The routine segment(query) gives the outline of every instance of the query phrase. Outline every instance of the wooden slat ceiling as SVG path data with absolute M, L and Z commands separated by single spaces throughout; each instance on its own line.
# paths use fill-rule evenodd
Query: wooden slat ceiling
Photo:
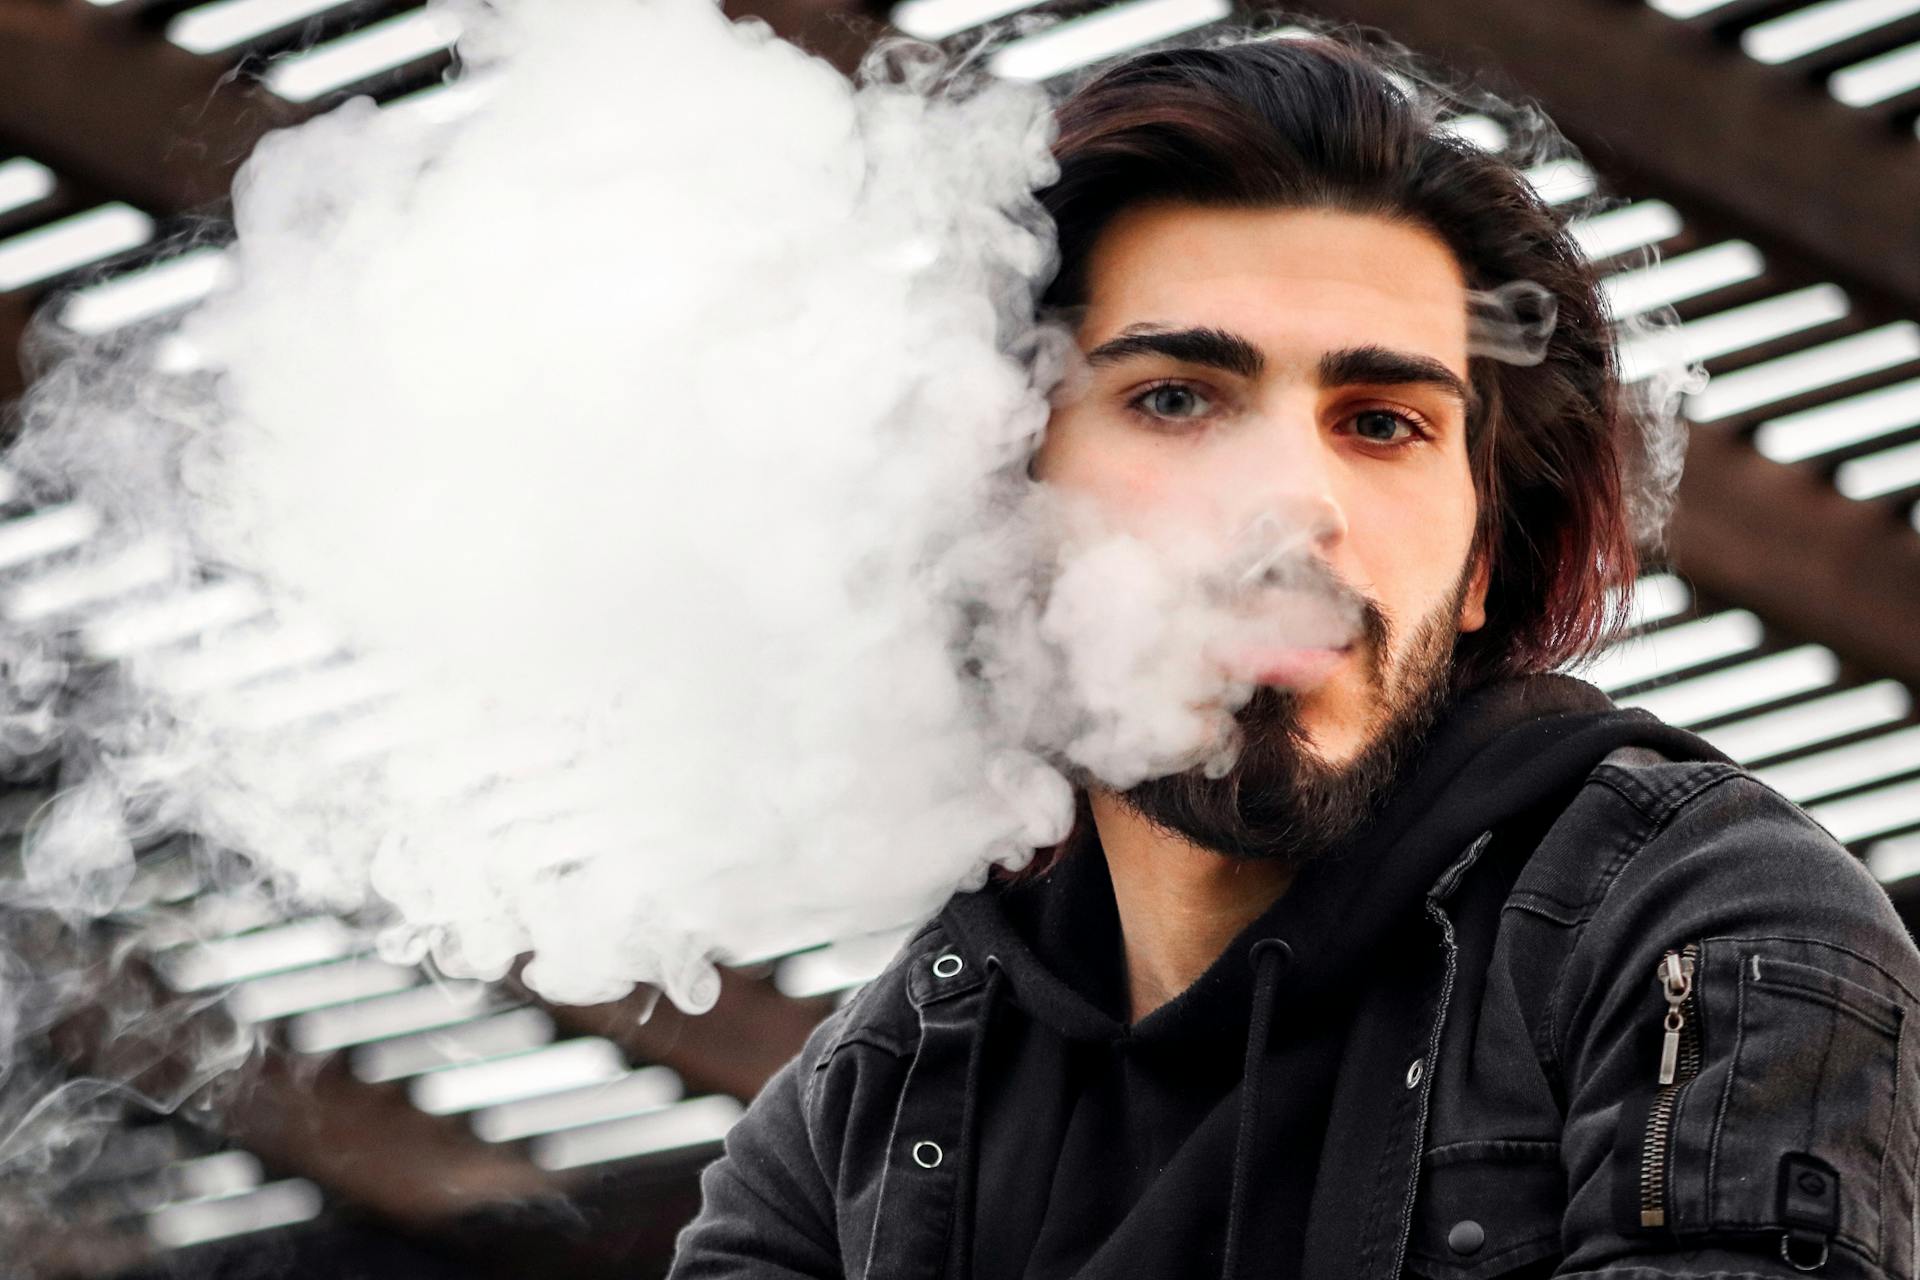
M 1691 0 L 1319 0 L 1320 15 L 1384 27 L 1406 42 L 1543 103 L 1630 206 L 1583 228 L 1599 260 L 1652 247 L 1666 261 L 1665 276 L 1629 276 L 1628 256 L 1609 263 L 1615 288 L 1661 291 L 1702 337 L 1810 300 L 1813 310 L 1721 343 L 1708 365 L 1721 379 L 1698 411 L 1668 572 L 1649 572 L 1634 598 L 1639 625 L 1590 675 L 1617 697 L 1699 730 L 1812 811 L 1908 898 L 1920 866 L 1920 531 L 1920 404 L 1920 359 L 1905 347 L 1920 316 L 1920 92 L 1849 106 L 1835 96 L 1834 75 L 1868 63 L 1885 71 L 1920 37 L 1912 7 Z M 632 1248 L 657 1260 L 689 1204 L 687 1174 L 733 1113 L 825 1010 L 872 971 L 872 952 L 821 949 L 729 977 L 718 1013 L 639 1023 L 643 998 L 588 1010 L 544 1008 L 512 984 L 437 994 L 420 972 L 369 955 L 370 941 L 332 923 L 256 919 L 185 877 L 164 846 L 142 857 L 140 893 L 185 942 L 141 922 L 142 981 L 189 998 L 216 988 L 276 1046 L 252 1102 L 225 1113 L 225 1137 L 173 1122 L 125 1131 L 80 1193 L 127 1247 L 69 1263 L 72 1274 L 113 1274 L 133 1259 L 227 1233 L 275 1230 L 345 1205 L 427 1236 L 475 1208 L 583 1188 L 578 1171 L 654 1168 L 673 1150 L 687 1157 L 623 1214 L 653 1231 Z M 177 304 L 213 279 L 207 259 L 142 277 L 186 218 L 219 213 L 233 172 L 258 136 L 363 91 L 389 102 L 421 101 L 449 71 L 411 3 L 231 0 L 219 4 L 0 0 L 0 346 L 12 351 L 38 307 L 73 325 L 111 324 L 133 278 L 171 280 Z M 882 27 L 857 5 L 764 0 L 750 11 L 847 68 Z M 375 28 L 396 33 L 397 61 L 317 91 L 318 71 L 289 79 L 287 59 Z M 1068 20 L 1124 9 L 1167 30 L 1203 28 L 1223 11 L 1217 0 L 1128 0 L 1120 6 L 1035 8 Z M 7 284 L 7 252 L 50 228 L 91 242 L 49 275 Z M 911 0 L 896 11 L 910 30 L 966 24 L 954 0 Z M 114 1046 L 82 1025 L 59 1048 L 77 1067 L 95 1066 Z M 84 552 L 83 538 L 64 551 L 0 568 L 16 584 Z M 14 361 L 0 359 L 0 403 L 24 385 Z M 570 1275 L 624 1265 L 580 1256 Z M 0 533 L 35 513 L 0 507 Z M 1025 48 L 1029 68 L 1059 47 Z M 1860 74 L 1837 82 L 1858 100 Z

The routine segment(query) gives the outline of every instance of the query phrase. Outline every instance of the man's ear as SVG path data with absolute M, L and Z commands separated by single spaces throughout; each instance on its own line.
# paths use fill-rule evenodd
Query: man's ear
M 1487 619 L 1485 606 L 1490 580 L 1490 555 L 1476 551 L 1471 572 L 1471 578 L 1462 596 L 1457 622 L 1458 630 L 1463 633 L 1476 631 L 1484 627 Z

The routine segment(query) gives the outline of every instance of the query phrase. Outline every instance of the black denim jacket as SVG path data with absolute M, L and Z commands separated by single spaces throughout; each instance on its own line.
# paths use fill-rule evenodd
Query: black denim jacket
M 1730 763 L 1672 761 L 1637 746 L 1611 753 L 1541 837 L 1490 832 L 1470 844 L 1428 891 L 1420 980 L 1356 994 L 1361 1017 L 1399 1041 L 1341 1077 L 1302 1272 L 1308 1277 L 1778 1277 L 1815 1274 L 1842 1279 L 1913 1276 L 1920 1251 L 1920 1026 L 1920 955 L 1866 870 L 1798 809 Z M 920 930 L 886 971 L 826 1022 L 756 1100 L 703 1177 L 704 1208 L 680 1239 L 672 1277 L 938 1277 L 954 1274 L 954 1221 L 965 1214 L 968 1048 L 975 1041 L 990 969 L 937 921 Z

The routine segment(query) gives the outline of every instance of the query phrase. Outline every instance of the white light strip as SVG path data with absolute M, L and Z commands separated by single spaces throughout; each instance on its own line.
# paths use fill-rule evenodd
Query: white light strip
M 1576 160 L 1555 159 L 1525 170 L 1523 175 L 1543 202 L 1551 206 L 1565 204 L 1592 194 L 1597 188 L 1597 179 L 1590 167 Z
M 1826 0 L 1752 26 L 1741 34 L 1742 49 L 1751 57 L 1765 64 L 1780 65 L 1920 12 L 1920 0 Z
M 1920 323 L 1900 321 L 1712 378 L 1705 390 L 1687 398 L 1685 413 L 1694 422 L 1716 421 L 1855 378 L 1880 372 L 1920 359 Z
M 869 981 L 883 971 L 904 944 L 909 931 L 897 930 L 876 935 L 845 939 L 826 946 L 786 957 L 777 966 L 774 977 L 776 988 L 786 995 L 798 999 L 841 992 Z
M 373 957 L 357 957 L 338 962 L 259 978 L 239 985 L 226 998 L 227 1009 L 243 1022 L 256 1023 L 277 1020 L 314 1009 L 382 995 L 412 987 L 422 978 L 417 968 L 391 964 Z
M 295 24 L 343 4 L 347 0 L 217 0 L 179 14 L 170 21 L 166 30 L 167 40 L 190 52 L 205 55 L 224 51 L 249 40 Z
M 289 671 L 336 656 L 342 645 L 336 634 L 316 626 L 280 623 L 252 628 L 245 634 L 211 643 L 186 654 L 151 658 L 141 666 L 140 679 L 174 697 L 187 698 L 242 685 L 276 672 Z
M 628 1070 L 618 1047 L 598 1037 L 576 1039 L 513 1056 L 462 1066 L 454 1066 L 415 1078 L 409 1086 L 409 1098 L 418 1109 L 434 1115 L 455 1114 L 615 1079 Z
M 1731 610 L 1621 641 L 1599 654 L 1584 671 L 1576 667 L 1573 673 L 1609 692 L 1751 650 L 1761 643 L 1763 636 L 1760 620 L 1748 610 Z
M 1231 13 L 1231 0 L 1127 0 L 1123 3 L 1062 22 L 1048 29 L 1007 44 L 990 56 L 990 72 L 1011 80 L 1042 81 L 1111 56 L 1193 29 Z
M 237 580 L 202 586 L 150 604 L 134 605 L 87 622 L 80 635 L 88 654 L 99 660 L 123 659 L 261 616 L 268 606 L 264 596 L 251 585 Z
M 22 582 L 0 595 L 0 616 L 15 624 L 32 624 L 164 583 L 174 576 L 179 566 L 169 546 L 152 540 L 134 544 L 94 562 L 43 574 Z
M 902 0 L 889 12 L 888 21 L 906 35 L 925 40 L 938 40 L 979 25 L 1034 7 L 1041 0 Z
M 65 327 L 79 334 L 97 335 L 183 308 L 205 298 L 228 279 L 229 267 L 224 251 L 206 248 L 189 252 L 79 291 L 63 305 L 59 319 Z
M 156 957 L 156 967 L 176 991 L 193 991 L 224 986 L 277 971 L 312 965 L 342 958 L 358 950 L 361 941 L 336 918 L 317 917 L 218 940 L 188 944 Z
M 1642 575 L 1634 584 L 1625 626 L 1636 628 L 1667 620 L 1685 612 L 1692 604 L 1692 594 L 1687 585 L 1676 575 L 1662 572 Z
M 405 687 L 397 673 L 385 665 L 362 660 L 292 674 L 265 687 L 254 687 L 234 696 L 231 706 L 224 711 L 224 718 L 236 728 L 250 732 L 267 732 L 346 712 L 395 696 Z
M 1584 255 L 1594 261 L 1603 261 L 1627 252 L 1657 244 L 1680 234 L 1683 228 L 1682 219 L 1675 208 L 1663 201 L 1648 200 L 1574 220 L 1569 223 L 1569 232 Z
M 146 1221 L 146 1232 L 156 1248 L 172 1249 L 311 1220 L 319 1215 L 323 1206 L 321 1193 L 313 1183 L 298 1178 L 268 1184 L 238 1195 L 171 1205 L 156 1211 Z
M 480 1014 L 495 1000 L 485 985 L 477 982 L 445 982 L 415 987 L 398 993 L 348 1005 L 310 1012 L 295 1019 L 287 1029 L 288 1041 L 297 1052 L 315 1054 L 459 1022 Z
M 616 1160 L 652 1155 L 720 1142 L 745 1110 L 737 1100 L 723 1095 L 709 1095 L 669 1106 L 648 1114 L 548 1135 L 535 1141 L 531 1153 L 534 1163 L 545 1170 L 556 1171 Z
M 553 1043 L 555 1026 L 548 1014 L 534 1007 L 521 1007 L 469 1022 L 363 1045 L 352 1054 L 352 1074 L 366 1084 L 409 1078 L 429 1072 L 520 1054 Z
M 1761 770 L 1755 776 L 1798 804 L 1910 772 L 1920 771 L 1920 726 L 1895 731 Z
M 0 164 L 0 216 L 37 202 L 51 195 L 55 188 L 56 182 L 53 172 L 45 166 L 24 157 L 17 157 Z
M 135 1195 L 142 1208 L 151 1211 L 168 1204 L 236 1195 L 260 1186 L 265 1173 L 258 1158 L 242 1150 L 229 1150 L 177 1162 L 160 1170 L 148 1196 Z
M 1874 876 L 1885 884 L 1920 874 L 1920 833 L 1877 843 L 1866 852 L 1866 864 Z
M 1914 442 L 1842 462 L 1835 471 L 1834 485 L 1843 495 L 1856 500 L 1869 500 L 1911 488 L 1920 488 L 1920 442 Z
M 430 125 L 441 125 L 453 123 L 469 115 L 494 96 L 498 85 L 478 75 L 470 74 L 458 81 L 431 85 L 381 104 L 383 114 L 407 117 Z
M 1920 88 L 1920 42 L 1874 57 L 1835 72 L 1828 80 L 1829 91 L 1834 98 L 1845 105 L 1857 108 L 1871 106 Z
M 1662 14 L 1676 19 L 1685 20 L 1705 15 L 1732 3 L 1732 0 L 1648 0 L 1649 6 Z
M 1754 433 L 1754 445 L 1761 454 L 1776 462 L 1789 463 L 1807 459 L 1920 425 L 1920 379 L 1914 379 L 1763 422 Z
M 1911 713 L 1911 696 L 1897 680 L 1882 680 L 1702 732 L 1710 743 L 1736 760 L 1750 764 L 1828 741 L 1897 722 Z
M 264 75 L 264 84 L 279 97 L 294 102 L 306 102 L 447 48 L 460 36 L 459 22 L 443 10 L 422 8 L 369 26 L 343 37 L 275 61 Z
M 1893 832 L 1920 822 L 1920 779 L 1897 784 L 1859 795 L 1810 807 L 1808 813 L 1842 843 L 1850 843 Z
M 1664 369 L 1709 360 L 1847 317 L 1851 306 L 1844 291 L 1837 286 L 1824 283 L 1738 307 L 1663 330 L 1631 338 L 1619 345 L 1621 376 L 1627 382 L 1637 381 Z
M 74 502 L 50 507 L 0 523 L 0 570 L 9 569 L 56 553 L 73 549 L 91 539 L 101 527 L 101 518 L 97 509 Z
M 14 291 L 139 246 L 153 238 L 153 224 L 148 216 L 125 204 L 111 203 L 18 234 L 0 243 L 0 292 Z
M 471 1117 L 471 1126 L 477 1135 L 487 1142 L 505 1142 L 645 1114 L 682 1100 L 685 1088 L 679 1076 L 669 1068 L 651 1065 L 605 1084 L 481 1110 Z
M 1839 665 L 1837 657 L 1821 645 L 1805 645 L 1708 675 L 1689 679 L 1623 700 L 1623 705 L 1641 707 L 1669 723 L 1685 727 L 1825 687 L 1837 678 Z
M 1765 262 L 1757 247 L 1748 242 L 1735 240 L 1684 253 L 1650 265 L 1609 276 L 1602 281 L 1603 300 L 1610 315 L 1617 321 L 1756 278 L 1764 272 Z
M 1476 113 L 1456 116 L 1440 123 L 1435 131 L 1441 134 L 1456 137 L 1481 150 L 1495 154 L 1503 152 L 1509 144 L 1510 136 L 1504 125 L 1488 116 Z

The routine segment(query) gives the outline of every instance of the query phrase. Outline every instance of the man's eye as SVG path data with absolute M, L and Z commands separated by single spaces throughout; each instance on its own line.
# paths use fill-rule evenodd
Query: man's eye
M 1168 419 L 1186 419 L 1201 416 L 1211 407 L 1211 402 L 1193 387 L 1177 384 L 1164 384 L 1150 388 L 1132 400 L 1129 406 L 1152 417 Z
M 1355 414 L 1351 420 L 1354 435 L 1371 443 L 1382 444 L 1401 444 L 1423 435 L 1418 425 L 1409 415 L 1383 409 L 1368 409 Z

